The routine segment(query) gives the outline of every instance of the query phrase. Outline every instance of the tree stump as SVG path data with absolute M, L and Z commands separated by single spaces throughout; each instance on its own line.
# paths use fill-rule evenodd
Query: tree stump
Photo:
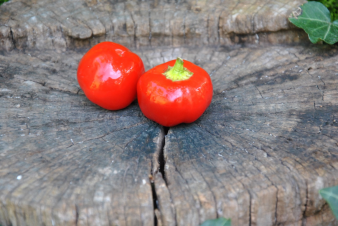
M 0 6 L 0 222 L 1 226 L 18 225 L 167 225 L 197 226 L 206 220 L 221 217 L 231 218 L 233 225 L 338 225 L 326 202 L 318 194 L 319 189 L 338 184 L 338 46 L 312 45 L 307 41 L 307 35 L 287 22 L 287 15 L 304 1 L 224 1 L 220 0 L 204 1 L 113 1 L 79 0 L 71 1 L 33 0 L 27 1 L 13 0 Z M 77 65 L 84 53 L 93 45 L 104 40 L 115 41 L 127 46 L 142 58 L 147 69 L 177 57 L 191 61 L 207 70 L 212 79 L 214 87 L 213 101 L 203 116 L 194 123 L 165 128 L 144 117 L 136 101 L 127 108 L 117 111 L 107 111 L 90 102 L 81 91 L 76 80 Z

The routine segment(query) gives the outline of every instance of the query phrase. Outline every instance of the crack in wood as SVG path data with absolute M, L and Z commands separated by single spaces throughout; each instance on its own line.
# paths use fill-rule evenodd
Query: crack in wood
M 153 201 L 153 205 L 154 217 L 154 226 L 157 226 L 158 224 L 158 220 L 155 211 L 156 213 L 156 209 L 157 210 L 161 211 L 159 209 L 157 195 L 156 193 L 154 181 L 150 181 L 151 185 L 151 189 Z
M 78 224 L 79 213 L 79 209 L 77 205 L 75 203 L 75 225 L 77 226 Z
M 302 226 L 306 226 L 306 213 L 309 199 L 308 198 L 308 184 L 306 180 L 305 179 L 306 187 L 306 201 L 304 205 L 304 210 L 302 214 L 303 219 L 302 220 Z
M 165 167 L 166 161 L 164 155 L 165 140 L 165 136 L 166 137 L 168 133 L 170 128 L 168 127 L 163 127 L 164 137 L 162 143 L 161 152 L 160 150 L 159 157 L 159 163 L 160 165 L 159 172 L 161 172 L 163 178 L 166 184 L 167 185 L 168 185 L 167 182 L 165 172 Z
M 10 29 L 10 37 L 12 44 L 13 42 L 14 49 L 16 49 L 16 42 L 13 36 L 13 32 L 11 27 Z
M 165 176 L 165 163 L 166 163 L 164 155 L 165 138 L 170 128 L 168 127 L 163 127 L 162 125 L 161 132 L 161 136 L 160 134 L 161 140 L 159 141 L 160 143 L 160 147 L 158 151 L 157 161 L 158 169 L 154 169 L 154 165 L 156 165 L 152 160 L 151 165 L 151 169 L 149 179 L 150 179 L 152 196 L 153 200 L 154 221 L 155 226 L 164 224 L 158 222 L 162 220 L 158 218 L 156 212 L 160 214 L 161 214 L 161 210 L 159 206 L 159 202 L 155 186 L 155 177 L 159 174 L 160 174 L 165 183 L 166 187 L 167 186 L 167 182 Z

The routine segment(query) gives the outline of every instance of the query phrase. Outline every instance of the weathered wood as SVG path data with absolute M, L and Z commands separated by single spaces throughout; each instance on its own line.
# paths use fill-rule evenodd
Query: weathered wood
M 324 46 L 312 47 L 272 46 L 268 47 L 234 48 L 207 48 L 199 49 L 181 48 L 143 49 L 137 52 L 143 59 L 147 68 L 179 56 L 203 66 L 211 75 L 214 85 L 215 94 L 212 104 L 205 114 L 196 123 L 171 128 L 165 140 L 165 183 L 158 172 L 160 167 L 158 161 L 163 134 L 160 127 L 144 118 L 136 103 L 124 110 L 113 112 L 106 111 L 90 103 L 81 92 L 76 81 L 76 66 L 83 52 L 71 52 L 57 53 L 50 51 L 10 52 L 1 56 L 1 98 L 0 148 L 1 152 L 0 215 L 2 225 L 61 225 L 82 224 L 153 225 L 154 211 L 149 175 L 153 169 L 155 188 L 159 203 L 160 221 L 162 225 L 199 225 L 203 220 L 220 216 L 231 217 L 234 225 L 269 225 L 281 223 L 287 225 L 314 225 L 332 223 L 333 217 L 318 194 L 318 190 L 323 187 L 338 184 L 337 164 L 338 152 L 336 136 L 338 132 L 337 125 L 337 49 Z
M 91 103 L 81 94 L 77 94 L 79 89 L 76 79 L 76 68 L 81 55 L 72 53 L 62 54 L 34 52 L 30 54 L 16 53 L 0 56 L 0 196 L 0 222 L 1 226 L 15 225 L 153 225 L 154 221 L 153 201 L 149 176 L 151 175 L 153 154 L 161 147 L 163 136 L 160 127 L 143 117 L 136 103 L 123 110 L 117 111 L 107 111 Z
M 230 0 L 176 1 L 158 0 L 136 1 L 83 0 L 61 1 L 45 0 L 15 1 L 11 0 L 0 7 L 0 49 L 5 50 L 35 48 L 43 50 L 48 49 L 55 49 L 61 51 L 71 48 L 91 46 L 104 40 L 108 40 L 118 42 L 128 47 L 157 46 L 177 46 L 188 45 L 192 46 L 245 43 L 294 43 L 307 41 L 307 34 L 301 32 L 288 22 L 287 17 L 296 7 L 305 2 L 305 0 L 276 0 L 272 2 L 267 0 L 247 1 Z
M 171 128 L 165 140 L 165 182 L 158 172 L 159 168 L 158 158 L 163 134 L 160 127 L 144 118 L 136 104 L 117 112 L 106 111 L 90 103 L 80 91 L 76 81 L 76 66 L 83 53 L 71 52 L 61 53 L 33 51 L 24 53 L 14 52 L 1 55 L 1 118 L 0 139 L 1 161 L 0 217 L 2 225 L 41 225 L 67 225 L 76 222 L 81 225 L 87 222 L 103 225 L 113 224 L 124 225 L 153 224 L 154 211 L 149 176 L 153 168 L 155 188 L 159 203 L 160 220 L 162 225 L 197 225 L 206 219 L 222 216 L 231 217 L 234 225 L 269 225 L 281 223 L 287 225 L 327 225 L 329 221 L 334 225 L 333 217 L 318 194 L 319 188 L 338 184 L 337 172 L 338 152 L 336 136 L 338 132 L 337 125 L 337 49 L 324 46 L 312 47 L 298 47 L 273 46 L 265 48 L 204 48 L 200 50 L 185 48 L 144 49 L 138 53 L 144 61 L 147 68 L 176 57 L 181 56 L 202 66 L 211 74 L 214 84 L 215 95 L 212 104 L 205 114 L 196 123 Z
M 222 216 L 231 218 L 234 225 L 338 225 L 328 207 L 318 193 L 322 187 L 338 185 L 338 83 L 338 46 L 260 45 L 270 43 L 297 43 L 307 38 L 305 33 L 294 29 L 286 19 L 292 9 L 303 2 L 287 0 L 269 1 L 189 1 L 124 1 L 90 0 L 60 1 L 44 0 L 12 1 L 0 6 L 0 97 L 0 222 L 2 226 L 17 225 L 198 225 L 205 220 Z M 99 108 L 86 99 L 76 82 L 76 68 L 81 57 L 89 47 L 102 40 L 112 40 L 133 48 L 143 59 L 146 69 L 180 56 L 205 68 L 211 75 L 214 86 L 214 99 L 205 114 L 195 123 L 170 128 L 167 136 L 164 128 L 146 119 L 135 102 L 126 109 L 113 112 Z M 253 46 L 206 47 L 180 47 L 185 46 L 227 45 L 250 42 Z M 172 12 L 177 9 L 176 17 L 172 17 Z
M 188 55 L 182 54 L 183 58 L 193 60 L 210 72 L 214 83 L 214 97 L 211 105 L 203 116 L 195 123 L 170 128 L 165 140 L 164 154 L 166 163 L 164 169 L 168 189 L 157 188 L 157 196 L 160 204 L 167 201 L 169 191 L 177 225 L 198 225 L 205 220 L 221 216 L 231 218 L 233 225 L 338 225 L 327 208 L 324 201 L 318 194 L 319 188 L 338 185 L 338 79 L 338 48 L 325 46 L 309 47 L 288 47 L 276 46 L 265 48 L 218 49 L 213 51 L 207 49 L 190 51 Z

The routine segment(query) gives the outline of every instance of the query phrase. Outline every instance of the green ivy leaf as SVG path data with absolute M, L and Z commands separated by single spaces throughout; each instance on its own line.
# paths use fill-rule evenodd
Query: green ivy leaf
M 310 1 L 315 1 L 320 2 L 325 6 L 327 7 L 330 12 L 331 16 L 331 20 L 333 20 L 333 21 L 338 19 L 338 1 L 336 0 L 307 0 Z
M 338 42 L 338 19 L 331 23 L 331 17 L 330 12 L 322 3 L 318 2 L 308 2 L 299 7 L 298 10 L 292 13 L 289 18 L 290 22 L 291 22 L 298 27 L 303 28 L 309 36 L 309 38 L 312 43 L 316 43 L 320 40 L 322 40 L 329 44 L 333 44 Z
M 217 219 L 212 220 L 208 220 L 202 223 L 200 226 L 231 226 L 231 219 L 227 219 L 222 217 Z
M 0 0 L 0 5 L 5 2 L 10 1 L 8 0 Z M 0 224 L 0 226 L 1 226 L 1 225 Z
M 319 192 L 322 197 L 327 201 L 331 209 L 337 220 L 338 220 L 338 186 L 334 186 L 336 187 L 330 187 L 322 189 Z

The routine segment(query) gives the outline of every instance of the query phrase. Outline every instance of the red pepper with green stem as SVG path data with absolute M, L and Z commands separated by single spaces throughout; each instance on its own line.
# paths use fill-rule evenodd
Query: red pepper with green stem
M 189 123 L 193 122 L 199 118 L 211 103 L 213 92 L 213 86 L 209 75 L 204 69 L 188 61 L 184 61 L 180 58 L 177 58 L 177 61 L 173 60 L 155 67 L 143 74 L 139 80 L 137 86 L 137 97 L 141 110 L 146 117 L 164 126 L 169 127 L 177 125 L 181 123 Z

